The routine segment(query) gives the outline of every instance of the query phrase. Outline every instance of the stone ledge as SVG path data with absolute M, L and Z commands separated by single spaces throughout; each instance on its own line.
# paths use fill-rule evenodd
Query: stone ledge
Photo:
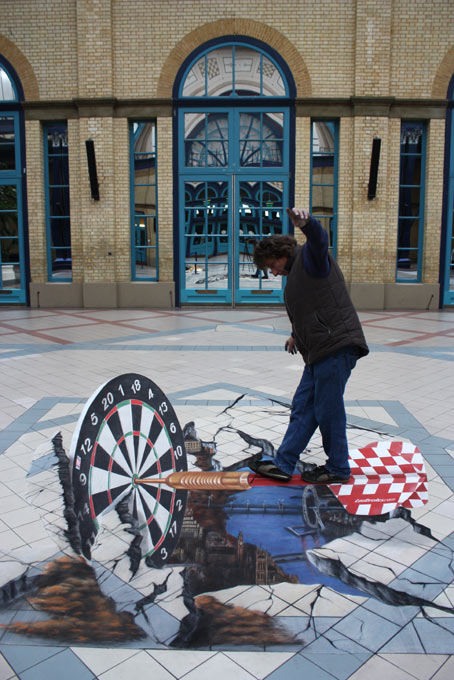
M 439 284 L 419 283 L 351 283 L 349 286 L 351 298 L 357 310 L 380 310 L 393 309 L 397 310 L 412 309 L 428 309 L 433 310 L 439 308 Z
M 118 283 L 118 308 L 171 308 L 175 307 L 175 285 L 173 281 L 156 282 L 144 281 L 136 281 L 130 282 Z
M 31 282 L 29 287 L 30 297 L 30 306 L 33 308 L 45 307 L 43 308 L 59 308 L 63 307 L 74 308 L 79 308 L 83 307 L 83 292 L 81 283 L 67 282 L 49 282 L 35 283 Z

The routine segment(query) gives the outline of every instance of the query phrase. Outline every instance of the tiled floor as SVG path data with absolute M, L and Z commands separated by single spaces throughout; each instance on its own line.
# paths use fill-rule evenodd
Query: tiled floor
M 27 578 L 39 573 L 49 559 L 70 551 L 62 532 L 64 528 L 61 493 L 46 462 L 51 451 L 50 439 L 60 430 L 67 451 L 78 418 L 90 396 L 107 380 L 124 373 L 137 373 L 151 378 L 169 398 L 182 426 L 192 420 L 201 440 L 217 442 L 216 462 L 225 469 L 254 453 L 237 431 L 279 444 L 288 418 L 288 405 L 301 374 L 302 362 L 282 351 L 289 325 L 282 309 L 99 310 L 33 310 L 0 307 L 0 583 L 6 604 L 0 610 L 0 678 L 87 680 L 98 677 L 107 680 L 144 676 L 156 679 L 297 680 L 366 680 L 446 680 L 454 675 L 454 312 L 364 312 L 360 314 L 372 353 L 358 363 L 349 382 L 346 395 L 351 448 L 386 439 L 410 441 L 423 452 L 429 480 L 429 502 L 406 516 L 395 516 L 377 524 L 364 520 L 337 535 L 318 533 L 308 548 L 305 578 L 262 585 L 240 583 L 205 593 L 225 604 L 265 613 L 287 633 L 287 643 L 263 645 L 259 628 L 254 642 L 235 645 L 230 641 L 184 649 L 169 647 L 187 610 L 181 594 L 181 569 L 162 569 L 159 584 L 167 577 L 166 589 L 140 620 L 149 637 L 132 643 L 82 644 L 12 632 L 7 626 L 11 621 L 26 622 L 42 620 L 44 616 L 20 592 Z M 131 580 L 128 571 L 111 567 L 116 555 L 128 548 L 110 514 L 106 516 L 106 537 L 93 553 L 98 579 L 121 610 L 150 591 L 146 572 Z M 320 440 L 316 435 L 304 460 L 310 462 L 322 460 Z M 340 564 L 351 583 L 333 575 L 325 565 Z M 242 515 L 231 524 L 253 532 Z M 45 467 L 34 476 L 36 459 Z

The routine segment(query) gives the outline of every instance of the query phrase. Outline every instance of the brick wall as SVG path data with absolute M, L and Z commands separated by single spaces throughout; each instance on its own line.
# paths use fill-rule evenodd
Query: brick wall
M 327 101 L 326 115 L 332 117 L 329 101 L 368 98 L 369 110 L 339 110 L 339 185 L 338 258 L 348 281 L 381 284 L 394 282 L 397 232 L 400 112 L 374 105 L 374 99 L 410 98 L 417 104 L 432 98 L 444 98 L 454 67 L 454 13 L 448 0 L 257 0 L 233 0 L 225 5 L 205 0 L 2 0 L 0 23 L 0 53 L 12 63 L 23 83 L 26 100 L 49 106 L 26 122 L 27 183 L 32 281 L 46 281 L 46 271 L 41 118 L 51 120 L 55 110 L 61 119 L 64 104 L 68 103 L 68 121 L 71 198 L 73 278 L 75 282 L 129 282 L 131 275 L 130 248 L 130 199 L 128 114 L 114 112 L 115 101 L 151 102 L 157 98 L 168 102 L 167 110 L 158 115 L 159 257 L 160 281 L 174 280 L 172 128 L 170 101 L 174 79 L 184 59 L 204 41 L 225 35 L 244 34 L 266 42 L 285 59 L 295 79 L 299 106 L 318 100 L 318 118 L 324 111 L 322 101 Z M 444 122 L 439 107 L 435 115 L 429 114 L 425 208 L 424 283 L 438 282 L 443 186 Z M 298 109 L 295 143 L 295 204 L 305 206 L 309 203 L 310 110 Z M 97 203 L 90 196 L 84 141 L 90 137 L 95 143 L 101 199 Z M 375 201 L 366 200 L 372 142 L 375 135 L 382 139 L 377 194 Z M 97 111 L 93 104 L 101 99 L 112 102 L 112 111 Z

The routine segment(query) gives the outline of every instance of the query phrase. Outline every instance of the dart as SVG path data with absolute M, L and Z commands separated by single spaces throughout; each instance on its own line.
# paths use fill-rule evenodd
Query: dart
M 361 449 L 350 451 L 352 471 L 350 479 L 346 482 L 329 485 L 331 490 L 350 514 L 373 515 L 385 514 L 400 506 L 413 508 L 424 504 L 428 501 L 427 479 L 422 456 L 418 449 L 408 442 L 376 442 Z M 281 482 L 244 471 L 217 471 L 213 472 L 195 471 L 174 472 L 165 478 L 135 479 L 134 484 L 164 484 L 174 489 L 201 490 L 221 490 L 242 491 L 261 486 L 308 486 L 297 473 L 287 482 Z
M 215 472 L 197 471 L 174 472 L 165 478 L 139 479 L 134 479 L 134 484 L 165 484 L 170 487 L 176 489 L 199 490 L 235 490 L 240 491 L 251 488 L 250 477 L 256 475 L 243 471 L 219 471 Z

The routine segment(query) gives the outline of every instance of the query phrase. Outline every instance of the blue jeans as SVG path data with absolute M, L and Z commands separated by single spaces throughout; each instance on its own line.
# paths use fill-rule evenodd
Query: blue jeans
M 359 356 L 354 347 L 347 347 L 311 365 L 306 365 L 302 378 L 293 398 L 289 426 L 275 457 L 275 464 L 286 473 L 292 474 L 299 458 L 300 453 L 304 451 L 316 429 L 320 429 L 324 449 L 328 457 L 326 465 L 327 470 L 338 475 L 348 477 L 350 473 L 346 432 L 346 416 L 344 402 L 344 393 L 346 384 Z

